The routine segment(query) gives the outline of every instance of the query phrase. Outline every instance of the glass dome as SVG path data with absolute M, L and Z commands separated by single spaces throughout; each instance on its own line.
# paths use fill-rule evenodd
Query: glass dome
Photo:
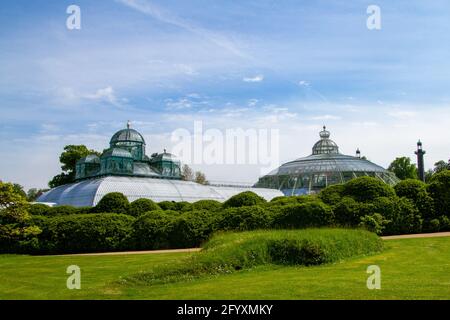
M 397 184 L 398 179 L 394 174 L 386 170 L 382 167 L 362 158 L 340 154 L 336 143 L 330 139 L 330 133 L 325 127 L 320 133 L 320 139 L 313 147 L 311 155 L 284 164 L 271 172 L 265 176 L 261 177 L 255 186 L 258 187 L 275 188 L 280 190 L 286 195 L 294 195 L 314 193 L 329 185 L 343 183 L 359 176 L 371 176 L 379 179 L 391 185 Z

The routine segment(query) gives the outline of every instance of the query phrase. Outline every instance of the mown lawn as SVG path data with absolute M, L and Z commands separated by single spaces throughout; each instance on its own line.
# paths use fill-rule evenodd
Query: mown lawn
M 317 267 L 292 267 L 266 266 L 231 274 L 199 279 L 192 281 L 150 286 L 118 284 L 117 279 L 152 268 L 160 264 L 171 263 L 190 254 L 187 253 L 169 253 L 136 255 L 102 256 L 39 257 L 8 255 L 0 255 L 0 299 L 450 299 L 450 237 L 391 240 L 385 241 L 386 247 L 383 253 L 369 257 L 350 260 L 345 262 Z M 73 264 L 80 266 L 82 286 L 81 290 L 70 290 L 66 288 L 66 267 Z M 366 286 L 366 267 L 374 264 L 381 268 L 381 290 L 368 290 Z

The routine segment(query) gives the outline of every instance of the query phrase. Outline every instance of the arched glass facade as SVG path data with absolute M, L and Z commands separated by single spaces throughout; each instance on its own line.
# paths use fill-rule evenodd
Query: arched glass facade
M 275 188 L 280 190 L 286 195 L 294 195 L 314 193 L 329 185 L 343 183 L 359 176 L 372 176 L 392 185 L 398 182 L 398 178 L 392 173 L 366 159 L 340 154 L 338 147 L 333 141 L 329 139 L 330 134 L 324 126 L 324 130 L 320 134 L 320 140 L 313 146 L 312 155 L 302 158 L 284 164 L 275 170 L 264 176 L 257 181 L 256 187 Z

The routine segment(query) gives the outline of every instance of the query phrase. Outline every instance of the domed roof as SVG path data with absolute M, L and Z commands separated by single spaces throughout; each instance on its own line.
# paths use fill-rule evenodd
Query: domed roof
M 164 151 L 164 152 L 160 154 L 153 154 L 151 160 L 154 161 L 162 161 L 162 160 L 166 161 L 179 162 L 178 158 L 174 155 L 170 153 L 166 152 L 165 148 Z
M 90 154 L 85 157 L 77 161 L 79 163 L 100 163 L 100 158 L 95 154 Z
M 330 134 L 330 132 L 326 130 L 326 127 L 324 126 L 322 131 L 319 134 L 321 139 L 313 145 L 312 152 L 313 155 L 322 154 L 339 154 L 339 149 L 336 143 L 330 139 L 329 140 Z
M 145 141 L 143 137 L 139 132 L 135 130 L 130 128 L 130 122 L 127 123 L 127 128 L 119 131 L 114 134 L 111 139 L 110 142 L 111 145 L 114 145 L 119 142 L 136 142 L 140 143 L 145 144 Z
M 258 187 L 267 187 L 280 189 L 287 195 L 308 193 L 336 183 L 343 183 L 359 176 L 370 176 L 375 177 L 389 184 L 394 185 L 398 180 L 395 175 L 382 167 L 363 158 L 340 154 L 338 147 L 330 138 L 330 132 L 324 127 L 320 134 L 320 139 L 314 146 L 311 155 L 288 162 L 264 176 L 260 178 L 256 185 Z
M 133 158 L 130 152 L 124 149 L 115 147 L 116 148 L 111 148 L 106 150 L 101 156 L 102 158 L 107 157 L 116 157 L 129 158 Z

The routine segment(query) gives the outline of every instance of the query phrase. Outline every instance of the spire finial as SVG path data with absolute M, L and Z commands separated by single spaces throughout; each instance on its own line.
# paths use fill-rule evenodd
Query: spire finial
M 131 121 L 129 119 L 127 122 L 127 129 L 130 129 L 131 125 Z

